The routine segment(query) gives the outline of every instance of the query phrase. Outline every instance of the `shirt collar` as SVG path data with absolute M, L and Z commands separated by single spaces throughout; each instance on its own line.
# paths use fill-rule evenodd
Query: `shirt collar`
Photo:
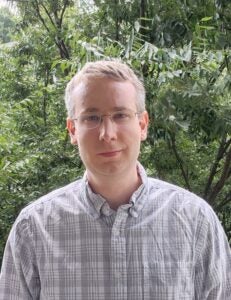
M 83 180 L 83 195 L 84 199 L 88 204 L 90 214 L 95 218 L 98 218 L 103 215 L 106 216 L 110 216 L 116 213 L 113 209 L 111 209 L 107 202 L 105 198 L 104 198 L 99 194 L 94 193 L 91 188 L 88 182 L 86 172 L 84 173 Z M 139 213 L 143 207 L 147 198 L 148 192 L 148 180 L 146 172 L 142 165 L 137 161 L 137 170 L 140 176 L 142 183 L 136 191 L 132 195 L 128 204 L 122 205 L 121 209 L 127 210 L 131 217 L 138 217 Z

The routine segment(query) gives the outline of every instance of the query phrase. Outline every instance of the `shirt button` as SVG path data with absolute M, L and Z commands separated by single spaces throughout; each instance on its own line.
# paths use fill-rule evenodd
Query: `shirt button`
M 118 238 L 120 235 L 120 231 L 118 230 L 114 232 L 114 236 Z

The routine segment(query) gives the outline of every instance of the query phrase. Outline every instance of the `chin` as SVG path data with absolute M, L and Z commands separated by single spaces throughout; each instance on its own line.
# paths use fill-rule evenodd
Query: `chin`
M 118 164 L 116 165 L 105 166 L 105 167 L 101 169 L 101 173 L 107 175 L 107 176 L 110 175 L 115 175 L 121 173 L 121 168 L 119 168 Z

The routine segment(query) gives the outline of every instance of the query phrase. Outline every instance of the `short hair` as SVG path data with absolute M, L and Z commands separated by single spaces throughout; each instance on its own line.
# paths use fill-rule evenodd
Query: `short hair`
M 65 92 L 65 103 L 68 115 L 70 118 L 74 118 L 75 108 L 75 104 L 71 96 L 74 89 L 81 83 L 88 79 L 95 78 L 110 78 L 116 81 L 128 81 L 132 83 L 135 88 L 137 94 L 136 105 L 138 111 L 141 112 L 145 111 L 145 90 L 142 82 L 137 76 L 133 70 L 127 65 L 119 61 L 101 60 L 102 61 L 90 62 L 86 63 L 82 69 L 77 73 L 74 76 L 67 85 Z

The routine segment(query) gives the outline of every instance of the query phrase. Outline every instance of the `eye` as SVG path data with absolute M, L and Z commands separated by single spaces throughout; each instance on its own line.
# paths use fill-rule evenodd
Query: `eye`
M 130 118 L 130 117 L 129 113 L 125 112 L 117 112 L 113 114 L 113 119 L 116 120 L 125 120 Z
M 100 116 L 95 114 L 91 114 L 93 115 L 83 115 L 80 117 L 80 121 L 83 123 L 96 123 L 100 121 Z

